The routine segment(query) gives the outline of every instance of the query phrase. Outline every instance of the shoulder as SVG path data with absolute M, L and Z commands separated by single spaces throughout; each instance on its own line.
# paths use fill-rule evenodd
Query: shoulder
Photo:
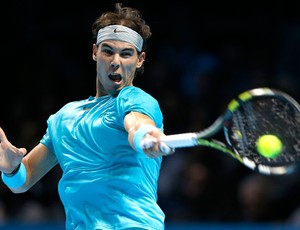
M 162 115 L 159 103 L 158 102 L 154 97 L 140 88 L 132 86 L 128 86 L 128 87 L 123 88 L 120 92 L 117 98 L 117 108 L 120 113 L 120 114 L 124 115 L 130 113 L 128 112 L 134 111 L 142 113 L 147 115 L 155 121 L 158 124 L 159 128 L 161 123 L 162 117 Z
M 136 100 L 136 99 L 145 100 L 157 100 L 154 97 L 142 89 L 138 87 L 132 86 L 128 86 L 124 88 L 120 91 L 120 92 L 118 96 L 119 98 L 123 98 L 131 99 L 129 98 Z
M 134 86 L 128 86 L 124 87 L 120 92 L 119 95 L 130 94 L 149 94 L 146 92 L 142 89 L 138 87 Z

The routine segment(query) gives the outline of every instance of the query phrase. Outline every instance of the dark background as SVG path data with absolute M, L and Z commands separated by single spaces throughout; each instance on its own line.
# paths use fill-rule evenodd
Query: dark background
M 258 87 L 271 87 L 281 89 L 300 101 L 299 83 L 300 71 L 300 4 L 296 1 L 263 2 L 247 1 L 237 2 L 200 1 L 196 2 L 180 1 L 162 1 L 158 3 L 151 1 L 124 1 L 125 5 L 138 8 L 152 29 L 153 35 L 149 42 L 150 47 L 145 64 L 145 74 L 136 80 L 136 85 L 144 89 L 157 98 L 164 113 L 166 134 L 199 130 L 208 126 L 225 108 L 230 99 L 245 90 Z M 0 87 L 1 105 L 0 124 L 9 139 L 14 145 L 31 149 L 40 139 L 44 133 L 48 116 L 70 101 L 83 99 L 95 94 L 95 64 L 92 58 L 92 40 L 91 25 L 102 12 L 112 10 L 115 1 L 20 1 L 14 0 L 1 7 L 1 42 L 1 61 L 2 73 Z M 291 175 L 278 177 L 264 176 L 251 171 L 230 157 L 215 151 L 199 147 L 191 149 L 182 149 L 176 154 L 166 158 L 163 164 L 159 188 L 159 202 L 166 215 L 166 221 L 213 221 L 230 222 L 234 221 L 296 223 L 300 221 L 297 210 L 300 206 L 300 183 L 298 171 Z M 61 173 L 58 166 L 26 194 L 12 194 L 2 183 L 0 191 L 0 223 L 14 220 L 22 222 L 63 221 L 64 215 L 57 193 L 57 184 Z

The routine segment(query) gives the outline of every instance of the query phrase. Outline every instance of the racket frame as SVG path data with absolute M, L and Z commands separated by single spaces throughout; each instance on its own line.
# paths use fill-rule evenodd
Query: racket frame
M 212 148 L 230 155 L 249 168 L 260 173 L 270 175 L 278 175 L 289 174 L 293 172 L 297 167 L 297 162 L 293 163 L 289 165 L 281 166 L 270 166 L 262 164 L 257 164 L 252 160 L 246 157 L 242 157 L 232 145 L 228 137 L 225 123 L 230 119 L 235 111 L 244 103 L 256 97 L 269 96 L 273 96 L 278 97 L 290 102 L 296 110 L 300 113 L 300 107 L 296 100 L 287 94 L 281 91 L 265 87 L 263 88 L 258 88 L 249 90 L 242 93 L 238 95 L 237 99 L 232 99 L 228 104 L 227 109 L 214 123 L 207 128 L 202 131 L 178 134 L 169 135 L 163 136 L 160 140 L 172 148 L 183 148 L 197 146 L 204 146 Z M 209 139 L 222 130 L 223 128 L 226 144 L 221 141 L 213 139 Z

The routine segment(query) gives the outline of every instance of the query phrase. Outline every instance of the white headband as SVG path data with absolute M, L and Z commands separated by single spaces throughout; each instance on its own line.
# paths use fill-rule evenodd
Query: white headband
M 99 45 L 102 41 L 107 40 L 117 40 L 127 42 L 135 46 L 139 53 L 142 49 L 143 43 L 143 39 L 137 32 L 133 30 L 128 27 L 120 25 L 111 25 L 103 28 L 98 31 L 96 45 Z

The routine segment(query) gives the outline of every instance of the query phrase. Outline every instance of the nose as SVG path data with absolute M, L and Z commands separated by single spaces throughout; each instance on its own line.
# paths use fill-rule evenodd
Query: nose
M 120 62 L 119 57 L 118 55 L 114 55 L 112 60 L 110 64 L 111 67 L 115 69 L 119 67 L 120 66 Z
M 116 63 L 115 63 L 113 60 L 110 64 L 111 67 L 115 69 L 119 67 L 120 65 Z

